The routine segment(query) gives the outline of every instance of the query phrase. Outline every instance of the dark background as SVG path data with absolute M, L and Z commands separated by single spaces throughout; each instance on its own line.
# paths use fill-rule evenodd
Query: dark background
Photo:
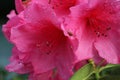
M 14 0 L 0 0 L 0 80 L 27 80 L 27 75 L 19 75 L 15 73 L 6 71 L 5 68 L 6 65 L 10 63 L 9 60 L 9 59 L 11 55 L 12 48 L 12 44 L 9 43 L 4 36 L 2 30 L 2 25 L 4 25 L 8 20 L 9 19 L 5 16 L 10 13 L 11 10 L 15 9 L 15 5 Z
M 6 14 L 8 14 L 12 8 L 13 10 L 14 8 L 14 0 L 0 0 L 0 19 L 3 18 L 7 17 L 6 16 Z
M 9 58 L 11 54 L 11 50 L 12 46 L 5 38 L 3 35 L 2 30 L 2 25 L 6 23 L 8 19 L 6 16 L 11 10 L 15 8 L 14 5 L 14 0 L 0 0 L 0 67 L 3 67 L 8 64 L 8 58 Z

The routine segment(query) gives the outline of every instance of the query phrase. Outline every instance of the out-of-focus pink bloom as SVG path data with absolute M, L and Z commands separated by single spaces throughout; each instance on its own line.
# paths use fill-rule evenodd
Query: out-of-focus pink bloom
M 70 8 L 76 5 L 77 5 L 78 1 L 79 0 L 49 0 L 49 4 L 50 4 L 52 8 L 58 16 L 64 16 L 70 14 Z
M 11 13 L 6 16 L 10 19 L 14 17 L 15 15 L 16 17 L 16 14 L 14 10 L 13 10 L 10 12 Z
M 103 58 L 109 63 L 120 63 L 120 54 L 119 56 L 120 48 L 120 12 L 120 1 L 118 0 L 81 0 L 80 4 L 76 6 L 71 8 L 71 15 L 67 18 L 66 19 L 65 23 L 64 21 L 63 29 L 67 35 L 68 36 L 73 37 L 77 37 L 79 41 L 79 47 L 76 53 L 78 53 L 75 55 L 77 55 L 79 60 L 87 59 L 92 58 L 96 53 L 100 55 L 99 56 Z M 69 34 L 70 32 L 72 35 L 72 36 Z
M 32 74 L 30 75 L 28 80 L 63 80 L 65 79 L 61 79 L 63 78 L 59 76 L 57 71 L 56 70 L 52 71 L 54 70 L 50 71 L 49 71 L 39 74 L 35 75 L 37 74 Z
M 22 25 L 23 23 L 24 25 L 23 18 L 21 17 L 16 15 L 14 11 L 11 11 L 9 15 L 6 16 L 10 19 L 5 25 L 4 24 L 2 30 L 3 30 L 5 37 L 10 41 L 11 32 L 11 28 Z
M 79 0 L 15 0 L 16 5 L 16 9 L 18 13 L 22 11 L 32 3 L 36 2 L 46 6 L 46 5 L 49 6 L 55 11 L 56 15 L 61 16 L 65 16 L 69 14 L 70 14 L 70 8 L 78 4 L 79 4 Z
M 10 59 L 10 64 L 6 66 L 6 69 L 10 72 L 15 72 L 21 74 L 30 74 L 29 77 L 29 79 L 27 80 L 65 80 L 63 79 L 62 79 L 58 73 L 58 71 L 54 69 L 46 72 L 40 73 L 36 73 L 32 64 L 31 65 L 31 61 L 32 61 L 30 57 L 30 53 L 25 53 L 18 51 L 16 47 L 14 47 L 12 53 L 13 53 Z
M 32 74 L 30 75 L 28 80 L 52 80 L 52 75 L 53 77 L 52 73 L 53 75 L 53 71 L 49 71 L 39 74 L 35 75 L 37 74 Z M 58 78 L 58 80 L 59 80 L 59 79 Z
M 13 55 L 11 62 L 11 64 L 7 66 L 8 71 L 12 71 L 20 73 L 27 73 L 32 72 L 29 74 L 31 74 L 39 75 L 37 80 L 41 79 L 43 80 L 50 80 L 41 76 L 45 76 L 44 73 L 49 73 L 49 71 L 57 71 L 57 75 L 52 79 L 56 78 L 60 80 L 68 80 L 72 74 L 73 72 L 72 70 L 75 62 L 76 56 L 75 58 L 74 52 L 77 46 L 77 42 L 78 41 L 69 39 L 68 37 L 64 35 L 62 30 L 61 29 L 60 25 L 61 25 L 56 16 L 53 10 L 47 6 L 42 5 L 38 3 L 31 3 L 31 4 L 17 15 L 11 18 L 10 19 L 3 27 L 3 31 L 8 40 L 13 43 L 16 47 L 16 49 Z M 29 67 L 25 67 L 29 65 L 27 64 L 31 64 L 30 65 Z M 43 79 L 41 78 L 45 78 L 46 79 Z M 19 62 L 20 60 L 20 64 Z M 33 76 L 34 79 L 34 75 Z
M 29 60 L 29 54 L 27 53 L 23 53 L 19 51 L 18 51 L 16 47 L 14 47 L 12 53 L 12 55 L 10 59 L 10 64 L 7 66 L 6 67 L 7 70 L 11 72 L 16 72 L 21 74 L 28 73 L 33 71 L 33 68 Z
M 15 0 L 15 6 L 18 13 L 19 13 L 24 10 L 27 6 L 31 4 L 34 0 Z
M 11 62 L 6 68 L 10 71 L 21 73 L 29 73 L 30 75 L 29 80 L 69 80 L 70 77 L 73 73 L 73 67 L 75 67 L 75 71 L 83 65 L 87 63 L 86 60 L 93 58 L 92 59 L 96 62 L 94 63 L 99 64 L 104 59 L 109 63 L 120 63 L 120 58 L 119 54 L 120 50 L 119 44 L 120 46 L 120 5 L 119 7 L 120 1 L 118 0 L 24 0 L 26 1 L 20 0 L 15 0 L 16 2 L 16 9 L 18 13 L 18 16 L 13 10 L 8 16 L 10 20 L 4 25 L 3 26 L 3 31 L 7 39 L 15 46 L 13 49 L 13 53 L 10 62 Z M 61 22 L 59 17 L 61 17 L 62 16 L 62 22 Z M 78 63 L 84 60 L 85 62 L 81 63 Z M 75 65 L 76 62 L 78 62 L 77 64 Z M 77 60 L 76 58 L 77 55 Z

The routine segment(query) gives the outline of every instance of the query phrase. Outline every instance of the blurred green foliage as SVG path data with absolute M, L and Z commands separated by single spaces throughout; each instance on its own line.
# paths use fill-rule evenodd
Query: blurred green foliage
M 0 80 L 27 80 L 27 75 L 20 75 L 6 71 L 4 68 L 0 68 Z
M 85 65 L 81 68 L 72 76 L 70 80 L 120 80 L 120 64 L 108 64 L 104 66 L 100 66 L 99 64 L 99 66 L 94 64 L 95 63 L 90 64 L 92 63 L 89 63 Z

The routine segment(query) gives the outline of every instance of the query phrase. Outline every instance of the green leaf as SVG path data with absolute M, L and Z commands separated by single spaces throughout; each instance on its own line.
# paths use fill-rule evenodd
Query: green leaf
M 94 73 L 86 80 L 96 80 L 96 75 Z
M 100 80 L 120 80 L 120 65 L 118 64 L 109 64 L 105 66 L 100 68 L 100 69 L 99 73 L 101 77 L 100 76 Z
M 87 64 L 81 68 L 72 76 L 70 80 L 86 80 L 94 73 L 94 69 L 92 64 L 90 63 L 88 64 Z
M 99 79 L 100 80 L 120 80 L 120 76 L 105 76 Z
M 109 64 L 105 66 L 100 68 L 99 71 L 100 72 L 106 69 L 113 68 L 115 68 L 120 67 L 120 64 Z
M 107 66 L 102 68 L 100 72 L 100 75 L 103 76 L 107 76 L 105 75 L 110 76 L 120 76 L 120 65 L 112 65 L 114 66 L 109 66 L 111 67 Z

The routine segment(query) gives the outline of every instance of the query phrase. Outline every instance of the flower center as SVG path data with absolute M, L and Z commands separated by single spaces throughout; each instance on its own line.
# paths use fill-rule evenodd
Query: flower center
M 66 37 L 64 35 L 62 31 L 57 28 L 56 27 L 56 26 L 48 22 L 47 23 L 46 27 L 42 28 L 39 34 L 38 35 L 39 38 L 38 38 L 36 42 L 36 46 L 41 52 L 41 53 L 45 54 L 43 53 L 48 54 L 50 54 L 55 52 L 58 48 L 59 47 L 61 46 L 61 48 L 63 44 L 64 45 L 66 41 Z
M 107 33 L 110 29 L 111 31 L 111 28 L 106 21 L 103 21 L 99 19 L 91 17 L 89 17 L 88 19 L 87 17 L 87 22 L 86 22 L 88 27 L 89 27 L 92 32 L 93 33 L 95 33 L 93 34 L 97 36 L 98 37 L 102 37 L 100 36 L 107 37 L 108 36 Z
M 66 0 L 48 0 L 48 3 L 51 4 L 52 4 L 52 8 L 54 9 L 57 8 L 61 8 L 68 9 L 70 7 L 75 5 L 76 1 L 77 0 L 70 0 L 72 1 Z M 65 4 L 66 4 L 66 5 L 65 6 Z

